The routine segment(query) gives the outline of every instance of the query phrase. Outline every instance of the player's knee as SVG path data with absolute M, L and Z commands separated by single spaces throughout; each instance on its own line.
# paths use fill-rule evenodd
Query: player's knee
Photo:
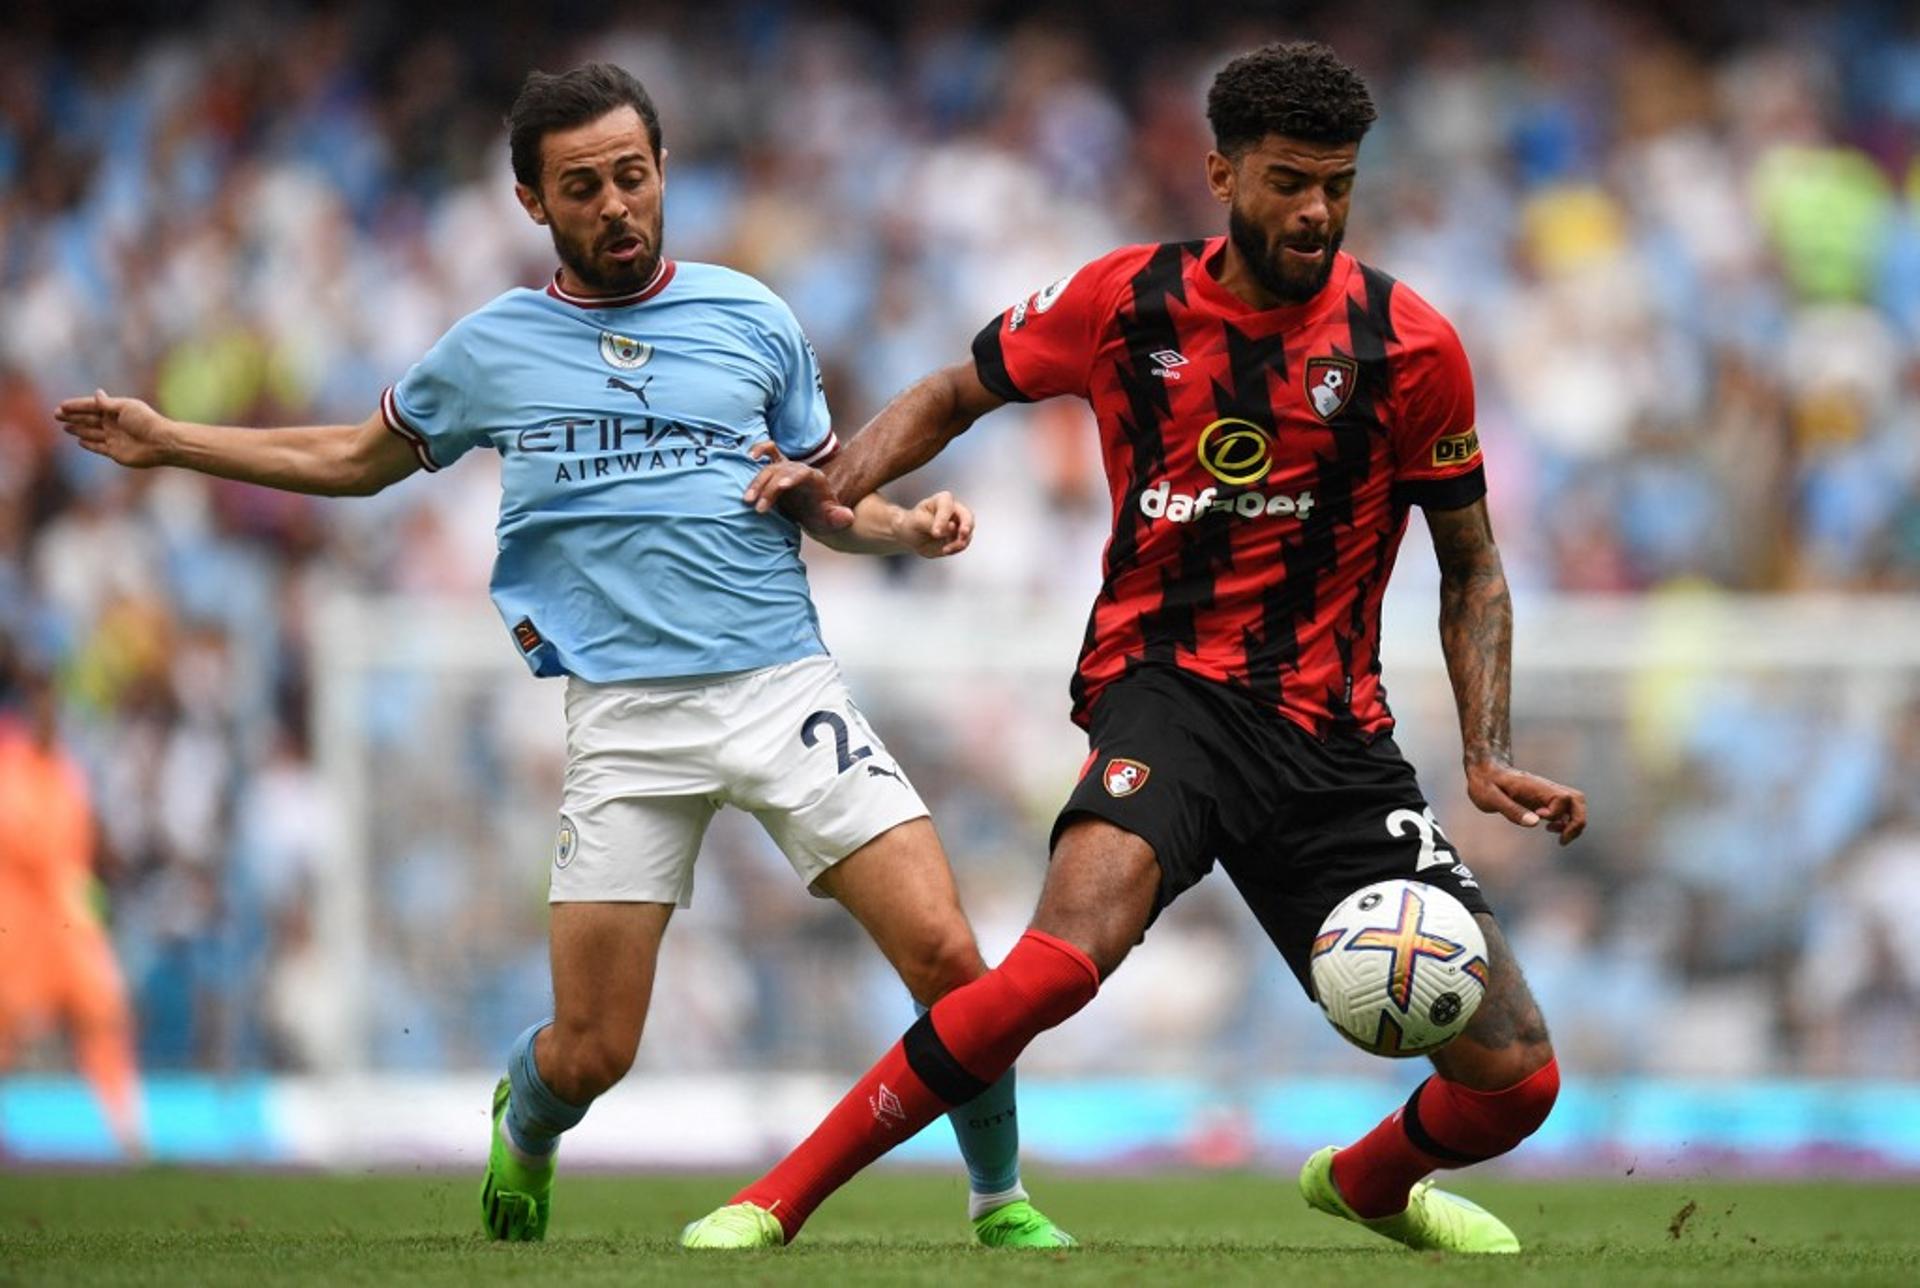
M 1545 1122 L 1557 1100 L 1560 1084 L 1558 1065 L 1548 1048 L 1544 1060 L 1522 1076 L 1490 1093 L 1483 1093 L 1483 1097 L 1503 1128 L 1510 1133 L 1515 1144 L 1529 1136 Z
M 1546 1120 L 1557 1100 L 1560 1088 L 1560 1075 L 1557 1063 L 1550 1046 L 1544 1044 L 1543 1057 L 1539 1065 L 1518 1084 L 1519 1094 L 1529 1107 L 1528 1111 L 1535 1127 Z
M 1089 956 L 1105 979 L 1140 941 L 1152 917 L 1162 877 L 1152 849 L 1143 840 L 1101 819 L 1081 815 L 1063 831 L 1051 857 L 1048 877 L 1031 927 L 1075 945 Z
M 1461 1061 L 1457 1080 L 1477 1090 L 1494 1091 L 1513 1086 L 1527 1079 L 1554 1062 L 1555 1056 L 1550 1040 L 1543 1034 L 1536 1039 L 1517 1038 L 1497 1048 L 1475 1047 L 1469 1057 Z
M 899 963 L 902 980 L 917 1002 L 928 1006 L 951 991 L 977 978 L 985 972 L 985 965 L 971 932 L 962 924 L 928 936 Z

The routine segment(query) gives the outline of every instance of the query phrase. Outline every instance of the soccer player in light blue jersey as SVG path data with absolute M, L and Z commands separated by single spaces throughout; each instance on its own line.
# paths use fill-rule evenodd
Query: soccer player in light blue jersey
M 816 359 L 791 311 L 757 280 L 721 267 L 672 261 L 663 255 L 664 160 L 658 116 L 644 88 L 617 66 L 590 64 L 559 75 L 530 74 L 508 119 L 516 192 L 531 219 L 549 229 L 561 266 L 544 290 L 512 289 L 454 325 L 358 425 L 254 430 L 174 422 L 139 400 L 100 392 L 61 403 L 56 416 L 83 447 L 129 467 L 175 466 L 287 490 L 332 495 L 370 495 L 419 470 L 438 471 L 480 446 L 501 453 L 503 487 L 492 595 L 514 644 L 536 676 L 565 676 L 569 750 L 550 879 L 554 1013 L 517 1039 L 496 1094 L 482 1221 L 493 1238 L 531 1241 L 546 1233 L 557 1140 L 631 1067 L 646 1016 L 659 946 L 673 910 L 691 901 L 694 859 L 711 816 L 725 804 L 754 813 L 813 892 L 839 900 L 865 928 L 923 1006 L 985 970 L 926 807 L 852 702 L 822 640 L 799 553 L 801 525 L 835 548 L 939 557 L 967 547 L 973 517 L 944 492 L 908 510 L 871 496 L 851 511 L 821 493 L 813 468 L 836 450 Z M 1028 1202 L 1019 1180 L 1012 1075 L 951 1116 L 971 1178 L 970 1214 L 979 1241 L 996 1246 L 1060 1247 L 1073 1241 Z

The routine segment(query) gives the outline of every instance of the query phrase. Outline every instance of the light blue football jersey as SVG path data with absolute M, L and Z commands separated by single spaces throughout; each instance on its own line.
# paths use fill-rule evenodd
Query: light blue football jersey
M 815 355 L 787 305 L 757 280 L 719 266 L 665 261 L 646 289 L 615 299 L 581 299 L 559 289 L 509 291 L 458 322 L 382 398 L 382 415 L 431 471 L 444 468 L 475 447 L 491 447 L 503 456 L 503 488 L 491 593 L 515 643 L 537 676 L 569 674 L 594 682 L 710 675 L 767 666 L 825 652 L 799 551 L 800 529 L 778 511 L 758 515 L 740 497 L 759 467 L 747 449 L 769 437 L 792 460 L 819 461 L 836 447 Z

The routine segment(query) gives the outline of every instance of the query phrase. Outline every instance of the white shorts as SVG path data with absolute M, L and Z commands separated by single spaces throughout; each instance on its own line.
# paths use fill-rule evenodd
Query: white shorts
M 832 658 L 816 656 L 718 679 L 597 684 L 569 678 L 566 699 L 568 754 L 549 896 L 551 902 L 632 901 L 690 904 L 695 859 L 708 824 L 720 807 L 730 804 L 755 815 L 809 888 L 829 868 L 880 834 L 928 812 L 920 797 L 854 705 Z

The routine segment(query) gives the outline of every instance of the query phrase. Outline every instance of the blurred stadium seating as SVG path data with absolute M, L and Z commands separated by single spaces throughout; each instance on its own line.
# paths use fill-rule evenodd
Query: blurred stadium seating
M 150 1069 L 213 1073 L 482 1071 L 545 1001 L 543 877 L 558 786 L 558 691 L 527 679 L 484 601 L 498 471 L 480 456 L 367 501 L 313 501 L 171 473 L 130 476 L 69 447 L 47 414 L 58 397 L 98 386 L 150 396 L 173 416 L 240 423 L 356 422 L 449 322 L 506 287 L 543 281 L 553 256 L 512 200 L 501 116 L 523 71 L 606 56 L 638 73 L 660 102 L 669 149 L 668 252 L 755 272 L 790 300 L 825 362 L 837 421 L 854 427 L 917 374 L 955 358 L 995 310 L 1117 243 L 1213 233 L 1222 221 L 1201 180 L 1207 77 L 1234 50 L 1281 35 L 1326 37 L 1371 77 L 1383 119 L 1366 144 L 1348 248 L 1417 288 L 1456 321 L 1475 364 L 1496 525 L 1521 609 L 1515 743 L 1526 763 L 1587 787 L 1595 824 L 1571 852 L 1477 818 L 1459 797 L 1452 712 L 1430 650 L 1434 571 L 1416 520 L 1390 603 L 1388 685 L 1446 826 L 1491 888 L 1574 1069 L 1594 1075 L 1920 1079 L 1920 961 L 1908 944 L 1920 892 L 1920 101 L 1920 11 L 1901 3 L 1415 6 L 1372 0 L 1259 19 L 1255 6 L 1074 5 L 721 3 L 502 10 L 495 20 L 402 22 L 382 6 L 11 7 L 0 28 L 0 602 L 7 634 L 59 673 L 67 740 L 91 771 L 106 842 L 101 874 Z M 923 473 L 978 507 L 980 541 L 951 564 L 809 556 L 828 634 L 880 729 L 933 805 L 991 960 L 1012 940 L 1040 883 L 1044 830 L 1085 747 L 1065 720 L 1065 682 L 1108 522 L 1090 421 L 1077 405 L 1001 412 Z M 715 829 L 695 905 L 671 934 L 642 1069 L 851 1071 L 910 1013 L 848 918 L 801 893 L 757 831 L 737 818 Z M 1184 901 L 1089 1016 L 1036 1046 L 1025 1069 L 1241 1080 L 1348 1072 L 1360 1064 L 1314 1016 L 1223 882 Z

